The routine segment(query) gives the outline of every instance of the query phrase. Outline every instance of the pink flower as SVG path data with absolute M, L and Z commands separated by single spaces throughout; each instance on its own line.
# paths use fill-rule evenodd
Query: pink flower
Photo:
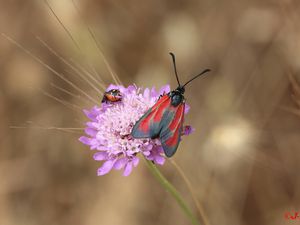
M 98 175 L 100 176 L 106 174 L 112 170 L 112 169 L 119 170 L 123 169 L 123 175 L 127 176 L 131 173 L 132 169 L 138 165 L 139 161 L 138 154 L 142 154 L 147 159 L 153 161 L 153 163 L 163 165 L 165 161 L 161 144 L 159 139 L 133 139 L 130 134 L 133 126 L 148 109 L 155 104 L 160 95 L 170 92 L 170 86 L 168 85 L 161 88 L 158 92 L 153 88 L 151 89 L 147 88 L 143 90 L 132 85 L 126 88 L 118 85 L 110 85 L 106 90 L 117 89 L 121 92 L 122 98 L 121 102 L 114 102 L 102 103 L 101 106 L 95 106 L 90 110 L 84 110 L 84 112 L 90 121 L 86 123 L 87 126 L 85 130 L 86 136 L 82 136 L 79 140 L 84 144 L 89 145 L 91 150 L 95 150 L 97 151 L 94 155 L 94 159 L 97 161 L 105 161 L 98 170 Z M 189 134 L 191 132 L 184 132 L 185 134 Z

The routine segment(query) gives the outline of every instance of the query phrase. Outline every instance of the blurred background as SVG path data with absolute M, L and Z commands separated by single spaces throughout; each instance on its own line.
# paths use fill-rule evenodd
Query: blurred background
M 47 3 L 36 0 L 12 0 L 0 2 L 0 65 L 1 69 L 0 96 L 0 225 L 29 224 L 71 224 L 75 225 L 114 224 L 190 224 L 176 203 L 152 176 L 142 161 L 129 177 L 123 177 L 118 170 L 98 178 L 95 173 L 100 164 L 92 159 L 92 152 L 78 141 L 86 120 L 82 112 L 95 104 L 87 95 L 101 102 L 103 87 L 114 82 L 98 47 L 102 49 L 103 54 L 124 85 L 135 83 L 139 86 L 147 87 L 171 84 L 172 88 L 176 88 L 176 81 L 168 52 L 173 51 L 176 55 L 180 79 L 184 81 L 206 68 L 213 69 L 210 74 L 194 82 L 188 87 L 185 95 L 191 108 L 185 122 L 194 126 L 196 130 L 193 135 L 185 137 L 173 159 L 182 169 L 192 184 L 198 200 L 204 209 L 209 225 L 255 224 L 276 225 L 295 223 L 283 217 L 286 212 L 300 211 L 300 182 L 299 175 L 300 163 L 300 88 L 297 83 L 300 79 L 300 31 L 299 26 L 300 2 L 295 0 L 243 0 L 239 1 L 193 0 L 139 1 L 97 0 L 52 0 Z M 172 164 L 168 160 L 161 170 L 183 195 L 196 214 L 200 217 L 187 187 Z

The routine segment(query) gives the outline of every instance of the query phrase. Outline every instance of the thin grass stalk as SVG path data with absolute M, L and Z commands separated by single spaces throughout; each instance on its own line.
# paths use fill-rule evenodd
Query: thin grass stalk
M 169 192 L 176 201 L 180 207 L 181 209 L 188 218 L 192 224 L 196 225 L 200 225 L 200 223 L 197 218 L 193 213 L 184 200 L 180 194 L 172 184 L 168 181 L 154 164 L 150 161 L 145 159 L 147 165 L 149 169 L 155 177 L 157 179 L 167 192 Z

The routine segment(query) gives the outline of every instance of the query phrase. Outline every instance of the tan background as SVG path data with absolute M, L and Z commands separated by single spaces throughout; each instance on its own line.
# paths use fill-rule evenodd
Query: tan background
M 38 36 L 66 59 L 95 75 L 95 69 L 106 84 L 113 82 L 88 31 L 89 27 L 102 47 L 104 54 L 125 85 L 135 83 L 140 86 L 160 86 L 169 83 L 176 88 L 169 51 L 176 53 L 180 77 L 183 82 L 206 67 L 214 70 L 207 77 L 197 80 L 188 87 L 185 95 L 192 108 L 185 121 L 196 128 L 196 132 L 183 140 L 174 159 L 181 167 L 191 182 L 211 225 L 253 224 L 278 225 L 294 223 L 284 219 L 284 212 L 300 211 L 299 197 L 300 121 L 297 105 L 292 96 L 294 86 L 290 84 L 289 74 L 299 80 L 300 58 L 299 0 L 285 0 L 230 1 L 194 0 L 143 1 L 99 0 L 75 1 L 79 10 L 74 7 L 71 0 L 49 1 L 54 11 L 71 33 L 79 48 L 74 44 L 43 1 L 33 1 L 0 1 L 0 31 L 12 38 L 56 71 L 100 101 L 101 95 L 95 90 L 102 87 L 81 71 L 84 78 L 89 79 L 96 89 L 89 85 L 39 41 Z M 96 177 L 96 171 L 100 164 L 92 159 L 92 152 L 76 140 L 81 134 L 54 130 L 53 127 L 83 127 L 85 119 L 80 109 L 92 107 L 93 103 L 83 97 L 72 96 L 60 87 L 77 94 L 83 95 L 1 35 L 0 44 L 0 211 L 0 225 L 23 224 L 71 224 L 75 225 L 114 224 L 188 224 L 189 222 L 169 194 L 163 190 L 149 172 L 142 161 L 129 177 L 122 177 L 120 172 L 113 172 L 103 177 Z M 160 169 L 181 192 L 196 213 L 197 212 L 188 189 L 172 165 L 168 162 Z M 63 100 L 63 104 L 46 96 L 43 91 Z M 25 129 L 12 129 L 11 126 L 25 126 Z

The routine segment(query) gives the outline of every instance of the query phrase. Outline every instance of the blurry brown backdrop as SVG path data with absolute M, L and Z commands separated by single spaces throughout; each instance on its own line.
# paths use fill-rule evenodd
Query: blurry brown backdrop
M 83 71 L 89 72 L 107 85 L 113 81 L 88 30 L 92 31 L 110 65 L 125 85 L 135 83 L 140 86 L 160 86 L 169 83 L 176 87 L 169 51 L 176 53 L 179 72 L 182 82 L 207 67 L 213 70 L 209 75 L 192 83 L 188 88 L 185 95 L 192 108 L 185 121 L 196 128 L 196 132 L 182 141 L 174 160 L 180 165 L 192 184 L 211 225 L 253 224 L 278 225 L 295 223 L 284 219 L 284 212 L 300 211 L 300 185 L 299 181 L 300 159 L 300 118 L 297 103 L 300 96 L 295 79 L 299 81 L 300 59 L 300 8 L 298 0 L 243 0 L 239 1 L 195 0 L 140 1 L 136 0 L 88 0 L 84 1 L 58 0 L 48 1 L 53 10 L 74 38 L 75 44 L 44 2 L 36 0 L 12 0 L 0 2 L 0 32 L 6 34 L 0 38 L 0 225 L 29 224 L 71 224 L 75 225 L 114 224 L 190 224 L 168 193 L 163 190 L 149 172 L 142 161 L 129 177 L 122 177 L 121 172 L 113 172 L 103 177 L 96 177 L 96 171 L 100 164 L 92 159 L 92 152 L 78 141 L 80 131 L 64 132 L 53 127 L 83 127 L 86 120 L 80 109 L 92 107 L 93 103 L 84 98 L 81 93 L 49 70 L 50 67 L 100 101 L 102 95 L 95 89 L 102 88 Z M 172 165 L 168 162 L 160 169 L 183 194 L 193 209 L 197 212 L 186 186 Z M 57 56 L 52 53 L 43 43 L 47 43 L 52 49 L 81 70 L 82 77 L 87 77 L 96 88 L 91 87 Z M 49 66 L 44 66 L 10 41 L 7 35 Z M 16 129 L 12 126 L 25 127 Z

